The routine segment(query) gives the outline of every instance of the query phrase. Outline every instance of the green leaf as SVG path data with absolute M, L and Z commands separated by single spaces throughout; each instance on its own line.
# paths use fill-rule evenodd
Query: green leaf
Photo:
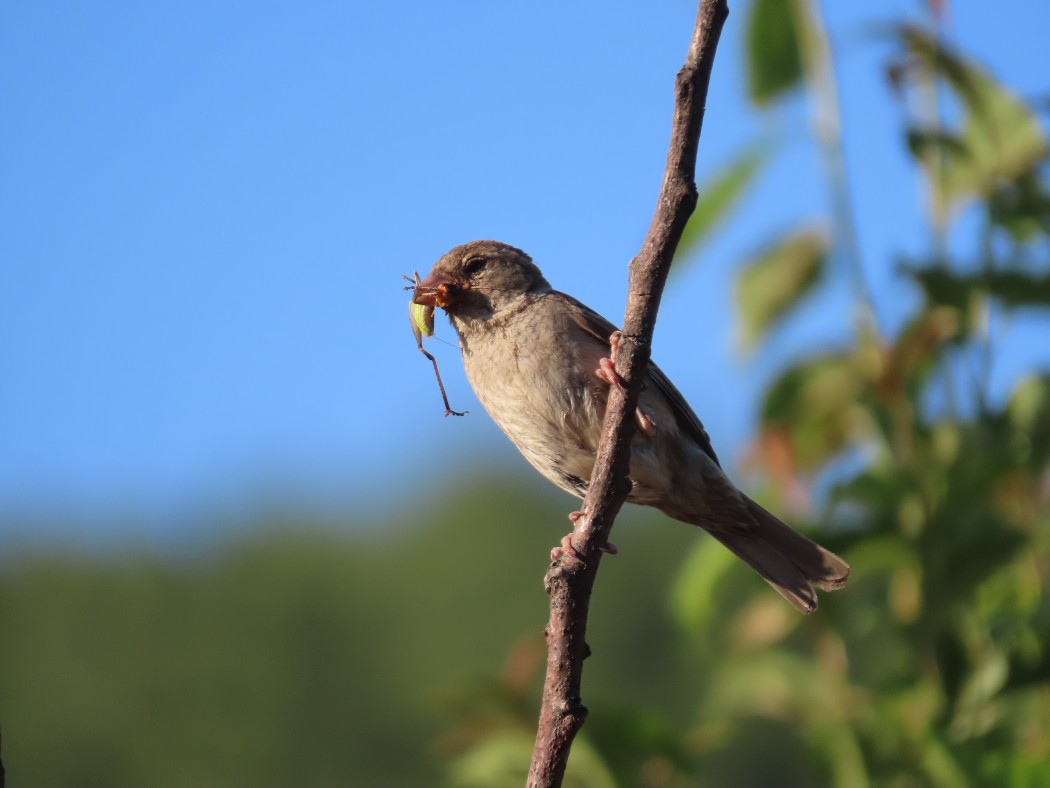
M 927 267 L 902 266 L 903 270 L 918 283 L 932 304 L 953 307 L 965 312 L 975 297 L 985 294 L 997 299 L 1004 307 L 1011 308 L 1038 306 L 1050 306 L 1050 274 L 1042 275 L 1016 270 L 1001 270 L 975 274 L 960 274 L 941 263 Z
M 713 539 L 705 539 L 697 542 L 678 571 L 670 595 L 670 602 L 673 614 L 681 629 L 697 637 L 703 637 L 712 631 L 716 616 L 721 607 L 718 591 L 723 584 L 727 574 L 735 568 L 738 562 L 734 555 Z
M 780 319 L 811 290 L 825 267 L 828 241 L 823 233 L 813 230 L 803 230 L 778 240 L 755 259 L 746 263 L 738 278 L 737 287 L 737 299 L 742 341 L 749 350 L 769 332 Z
M 1016 385 L 1007 407 L 1007 412 L 1011 421 L 1023 430 L 1031 432 L 1044 430 L 1050 433 L 1050 375 L 1037 376 L 1033 375 L 1025 378 Z
M 952 307 L 964 313 L 969 307 L 974 294 L 971 277 L 957 273 L 941 261 L 921 267 L 904 262 L 899 265 L 899 270 L 914 279 L 923 291 L 929 303 L 933 305 Z
M 602 757 L 619 786 L 637 785 L 639 765 L 647 763 L 660 762 L 663 771 L 688 773 L 692 765 L 692 749 L 678 719 L 668 719 L 665 714 L 635 701 L 620 700 L 604 700 L 594 705 L 586 720 L 587 740 Z
M 861 400 L 865 387 L 865 381 L 855 357 L 841 353 L 833 353 L 806 359 L 785 371 L 768 390 L 761 414 L 763 431 L 778 431 L 784 434 L 791 449 L 793 466 L 800 470 L 812 472 L 870 429 L 871 421 Z
M 909 134 L 909 146 L 928 170 L 939 209 L 945 209 L 966 196 L 990 194 L 1004 182 L 1018 178 L 1032 170 L 1048 154 L 1046 137 L 1032 109 L 980 67 L 956 53 L 927 31 L 911 25 L 901 25 L 895 32 L 910 57 L 929 71 L 944 79 L 964 107 L 961 127 L 955 132 L 913 132 Z M 928 156 L 934 149 L 946 155 L 935 158 Z
M 1023 242 L 1032 241 L 1037 234 L 1050 235 L 1050 196 L 1036 169 L 1002 185 L 989 198 L 989 215 L 992 221 L 1007 230 L 1016 241 Z
M 534 734 L 527 730 L 500 730 L 492 733 L 463 754 L 452 764 L 448 784 L 454 788 L 490 788 L 494 786 L 513 786 L 525 784 L 534 745 Z M 572 754 L 562 784 L 566 788 L 616 788 L 616 782 L 605 763 L 586 737 L 578 736 L 573 743 Z
M 766 105 L 784 93 L 798 86 L 803 81 L 803 64 L 796 4 L 795 0 L 753 0 L 747 22 L 746 39 L 748 86 L 750 100 L 758 106 Z
M 682 260 L 702 244 L 738 203 L 769 155 L 769 146 L 761 143 L 755 143 L 748 146 L 726 165 L 707 180 L 698 196 L 696 207 L 685 228 L 676 252 L 676 260 Z
M 452 766 L 449 783 L 457 788 L 480 788 L 484 786 L 522 784 L 527 776 L 534 741 L 523 732 L 500 731 L 482 740 L 456 760 Z
M 448 783 L 455 788 L 490 788 L 494 786 L 512 786 L 525 784 L 534 745 L 534 733 L 526 730 L 499 730 L 486 737 L 462 755 L 452 764 Z M 572 753 L 562 785 L 566 788 L 616 788 L 616 782 L 604 761 L 586 737 L 578 735 L 573 744 Z
M 996 271 L 979 278 L 980 285 L 1007 307 L 1040 306 L 1050 306 L 1050 275 L 1039 276 L 1018 271 Z
M 962 319 L 959 309 L 948 306 L 936 306 L 919 313 L 901 330 L 887 355 L 880 388 L 887 394 L 904 391 L 911 397 L 918 397 L 921 388 L 941 357 L 940 350 L 949 342 L 957 338 L 961 333 Z
M 1034 471 L 1039 472 L 1050 462 L 1050 375 L 1029 376 L 1018 383 L 1011 395 L 1007 408 L 1007 416 L 1025 443 L 1028 455 L 1027 460 Z
M 941 130 L 915 127 L 909 129 L 906 134 L 906 142 L 914 157 L 931 167 L 935 156 L 942 156 L 964 162 L 969 158 L 969 152 L 964 141 L 957 135 Z
M 823 672 L 814 661 L 783 650 L 771 650 L 726 661 L 720 666 L 721 670 L 706 702 L 708 712 L 721 717 L 742 716 L 753 714 L 789 720 L 804 718 L 842 719 L 845 715 L 841 682 Z

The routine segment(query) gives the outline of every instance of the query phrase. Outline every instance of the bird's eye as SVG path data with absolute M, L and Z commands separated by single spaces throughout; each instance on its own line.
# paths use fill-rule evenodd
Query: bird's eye
M 486 266 L 488 262 L 487 258 L 478 256 L 467 261 L 464 266 L 464 271 L 467 276 L 472 276 L 476 274 Z

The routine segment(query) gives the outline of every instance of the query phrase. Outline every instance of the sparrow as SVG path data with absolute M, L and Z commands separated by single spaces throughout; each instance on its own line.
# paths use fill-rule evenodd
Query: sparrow
M 460 245 L 443 255 L 413 291 L 413 303 L 443 309 L 458 335 L 466 374 L 481 404 L 525 458 L 547 480 L 580 499 L 585 497 L 594 464 L 610 387 L 624 385 L 614 370 L 618 332 L 613 324 L 571 296 L 555 290 L 526 253 L 502 242 L 481 240 Z M 738 490 L 723 470 L 701 421 L 661 369 L 650 361 L 636 412 L 629 473 L 631 486 L 627 501 L 657 508 L 670 517 L 704 529 L 745 562 L 802 613 L 810 613 L 818 607 L 814 587 L 827 591 L 843 588 L 851 567 L 842 559 L 796 531 Z

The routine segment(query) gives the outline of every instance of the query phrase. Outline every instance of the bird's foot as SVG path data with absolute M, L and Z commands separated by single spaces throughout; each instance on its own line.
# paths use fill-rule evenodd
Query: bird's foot
M 599 362 L 599 366 L 595 373 L 598 378 L 610 386 L 614 386 L 622 390 L 626 388 L 625 384 L 622 378 L 615 370 L 615 364 L 610 358 L 602 358 Z
M 582 557 L 571 544 L 572 532 L 563 538 L 559 546 L 551 550 L 551 560 L 554 561 L 559 557 L 567 554 L 571 558 L 582 561 Z M 611 555 L 619 554 L 618 548 L 614 543 L 606 541 L 605 545 L 598 548 L 601 551 Z M 583 511 L 574 511 L 569 513 L 568 517 L 573 524 L 585 515 Z
M 583 558 L 576 550 L 572 544 L 571 539 L 574 533 L 569 533 L 561 540 L 560 544 L 551 550 L 551 562 L 554 563 L 563 557 L 567 557 L 571 560 L 583 563 Z M 582 513 L 572 513 L 575 514 L 582 515 Z
M 610 357 L 600 359 L 599 366 L 595 373 L 599 379 L 611 386 L 615 386 L 621 390 L 626 390 L 625 380 L 617 373 L 615 367 L 621 333 L 620 331 L 616 331 L 611 334 L 609 339 L 610 347 Z M 657 425 L 650 415 L 639 405 L 635 411 L 635 422 L 640 432 L 648 437 L 652 437 L 656 433 Z M 643 383 L 643 391 L 645 387 Z
M 640 432 L 651 438 L 657 432 L 657 425 L 648 413 L 639 405 L 635 411 L 635 418 L 636 424 Z
M 615 368 L 618 351 L 618 347 L 621 335 L 621 331 L 614 331 L 609 338 L 610 348 L 609 357 L 600 359 L 599 363 L 599 367 L 595 372 L 598 378 L 611 386 L 615 386 L 621 389 L 625 389 L 625 384 L 621 376 L 617 373 Z

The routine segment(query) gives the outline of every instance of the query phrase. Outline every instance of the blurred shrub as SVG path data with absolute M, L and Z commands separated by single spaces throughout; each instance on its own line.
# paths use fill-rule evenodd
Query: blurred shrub
M 117 788 L 121 786 L 422 786 L 440 783 L 440 757 L 459 746 L 447 730 L 448 718 L 458 718 L 467 698 L 494 705 L 514 697 L 532 717 L 536 659 L 542 659 L 544 557 L 560 535 L 571 500 L 544 487 L 525 489 L 499 478 L 466 475 L 463 486 L 394 522 L 318 525 L 292 518 L 260 525 L 252 535 L 184 557 L 116 553 L 96 556 L 46 551 L 8 555 L 0 568 L 0 628 L 4 649 L 0 670 L 0 717 L 5 765 L 12 785 Z M 662 643 L 668 653 L 674 635 L 669 615 L 659 616 L 662 576 L 695 534 L 683 527 L 654 544 L 627 517 L 619 540 L 646 565 L 606 572 L 602 592 L 617 605 L 596 618 L 595 633 L 603 649 L 618 653 L 593 674 L 592 687 L 617 684 L 608 694 L 675 707 L 675 677 L 647 678 L 663 661 L 649 646 Z M 500 681 L 484 678 L 514 652 Z M 636 676 L 621 685 L 610 676 Z M 628 633 L 641 633 L 645 643 L 634 642 Z
M 855 571 L 847 590 L 822 597 L 820 613 L 801 619 L 711 539 L 696 542 L 671 585 L 669 601 L 689 664 L 677 672 L 682 697 L 691 698 L 692 721 L 680 729 L 650 705 L 623 703 L 614 711 L 594 704 L 583 734 L 583 754 L 570 760 L 570 784 L 666 786 L 872 785 L 901 786 L 1050 786 L 1050 437 L 1050 371 L 1025 373 L 1004 398 L 992 388 L 993 365 L 1009 348 L 1009 321 L 1020 309 L 1050 337 L 1050 203 L 1046 136 L 1032 109 L 988 73 L 924 27 L 900 23 L 880 30 L 894 52 L 885 70 L 890 87 L 901 98 L 902 138 L 927 188 L 931 252 L 926 259 L 897 262 L 899 291 L 873 293 L 852 225 L 851 185 L 846 181 L 833 65 L 815 2 L 755 0 L 747 24 L 750 97 L 761 108 L 803 91 L 812 109 L 814 143 L 825 160 L 831 216 L 790 228 L 740 265 L 737 292 L 741 335 L 749 351 L 815 305 L 811 292 L 850 282 L 856 322 L 833 339 L 832 349 L 814 348 L 782 368 L 765 393 L 750 461 L 772 508 L 806 514 L 818 539 L 850 560 Z M 713 177 L 680 248 L 677 276 L 771 156 L 751 145 Z M 451 770 L 456 785 L 510 785 L 507 751 L 499 770 L 479 771 L 484 752 L 516 730 L 520 778 L 532 719 L 488 716 Z M 877 323 L 885 303 L 903 298 L 916 306 L 900 327 L 888 331 Z M 596 610 L 610 603 L 599 589 Z

